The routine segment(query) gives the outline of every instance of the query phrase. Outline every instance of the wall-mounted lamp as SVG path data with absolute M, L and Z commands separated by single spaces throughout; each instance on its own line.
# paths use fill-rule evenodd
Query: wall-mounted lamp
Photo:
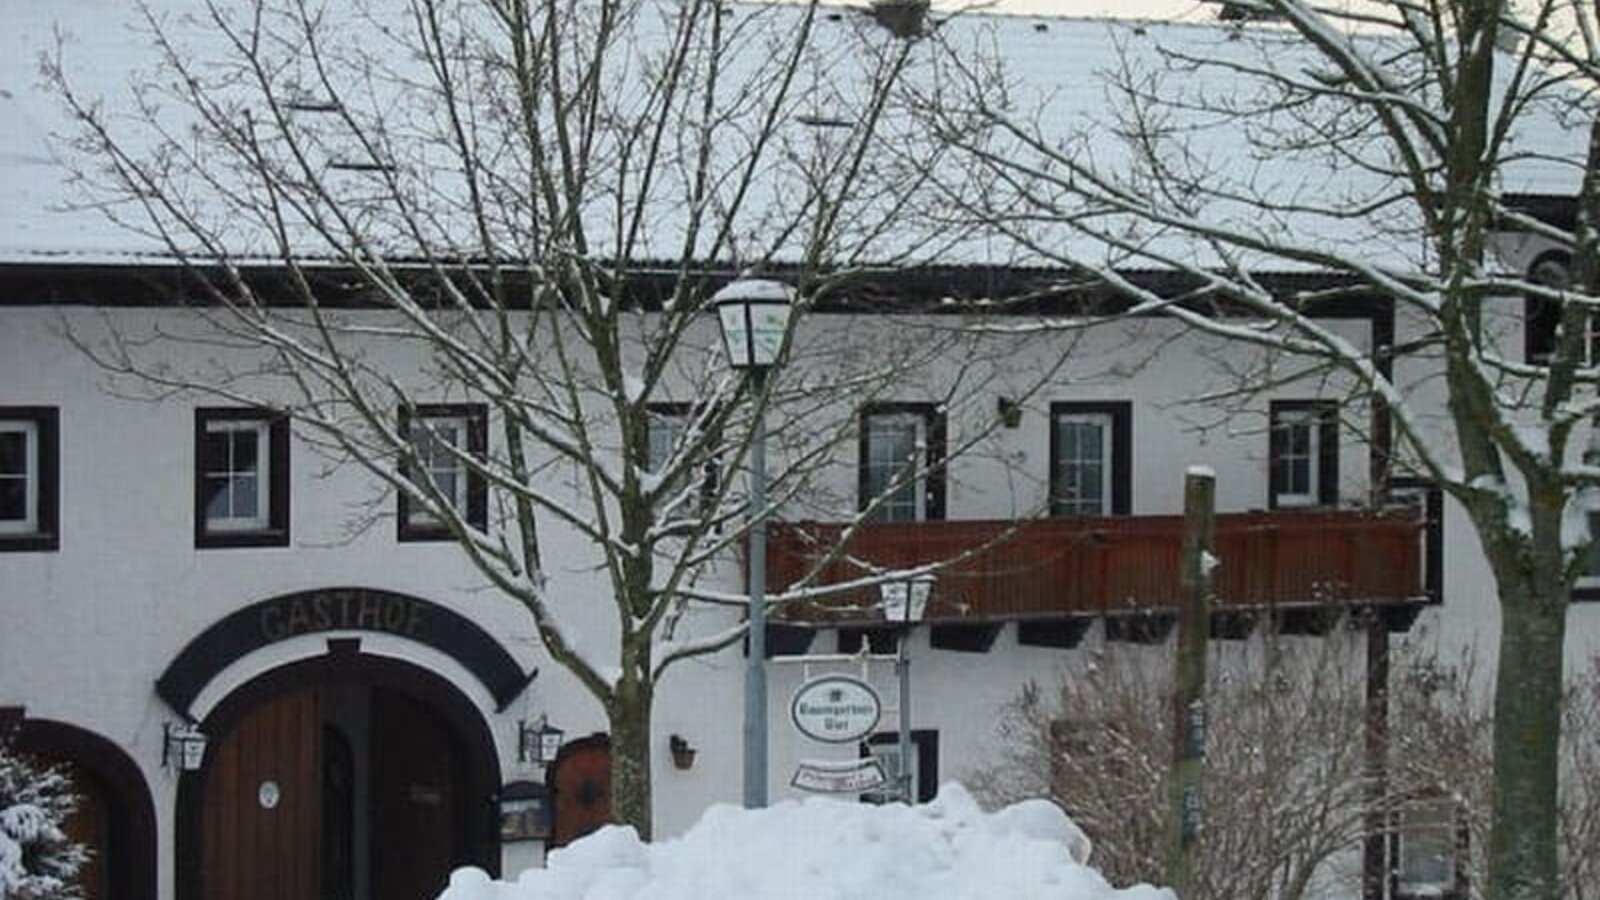
M 688 743 L 686 739 L 677 734 L 672 734 L 669 739 L 669 747 L 674 767 L 679 770 L 687 770 L 692 769 L 698 750 Z
M 519 720 L 519 732 L 518 755 L 519 762 L 543 765 L 549 765 L 554 762 L 563 744 L 564 731 L 550 724 L 541 716 L 537 723 L 530 723 L 525 720 Z
M 196 771 L 201 768 L 207 745 L 207 738 L 195 724 L 167 722 L 164 726 L 162 765 L 180 771 Z
M 1018 401 L 1012 398 L 1002 396 L 997 399 L 997 411 L 1002 424 L 1007 428 L 1015 428 L 1020 425 L 1022 416 L 1022 406 Z

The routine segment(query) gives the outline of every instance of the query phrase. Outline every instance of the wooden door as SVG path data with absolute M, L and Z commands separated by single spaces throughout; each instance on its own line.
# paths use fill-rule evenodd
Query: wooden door
M 438 716 L 419 702 L 397 692 L 375 689 L 372 696 L 372 734 L 371 757 L 372 787 L 372 896 L 384 900 L 432 900 L 444 889 L 452 868 L 469 863 L 463 852 L 465 828 L 461 756 L 450 732 Z
M 201 895 L 208 900 L 317 900 L 320 884 L 321 769 L 319 760 L 321 727 L 316 692 L 308 690 L 266 701 L 242 718 L 227 734 L 213 740 L 203 777 Z
M 551 779 L 554 804 L 554 819 L 551 846 L 562 846 L 599 828 L 611 820 L 611 760 L 608 741 L 604 737 L 586 739 L 564 748 L 555 766 Z

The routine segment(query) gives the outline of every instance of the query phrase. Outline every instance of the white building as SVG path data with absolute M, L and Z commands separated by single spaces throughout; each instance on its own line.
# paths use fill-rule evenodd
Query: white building
M 284 420 L 192 390 L 166 392 L 107 371 L 74 343 L 206 328 L 185 297 L 180 263 L 89 210 L 60 211 L 69 189 L 44 137 L 61 123 L 52 98 L 33 83 L 57 11 L 3 5 L 8 23 L 0 109 L 11 126 L 0 144 L 0 722 L 26 750 L 75 766 L 90 798 L 81 831 L 98 852 L 90 895 L 134 900 L 311 896 L 395 900 L 432 896 L 449 867 L 470 863 L 511 875 L 608 812 L 606 716 L 541 646 L 527 611 L 500 595 L 426 513 Z M 993 751 L 995 714 L 1027 681 L 1049 681 L 1070 655 L 1106 645 L 1160 655 L 1168 644 L 1184 471 L 1203 464 L 1217 473 L 1225 601 L 1213 627 L 1239 640 L 1266 630 L 1318 635 L 1358 620 L 1376 634 L 1415 634 L 1492 657 L 1498 611 L 1487 568 L 1465 518 L 1427 485 L 1392 473 L 1382 416 L 1338 379 L 1309 379 L 1207 405 L 1194 398 L 1225 393 L 1251 355 L 1158 318 L 1135 318 L 1082 332 L 952 338 L 970 354 L 818 407 L 854 435 L 781 512 L 769 545 L 771 591 L 781 591 L 837 530 L 808 520 L 831 507 L 841 518 L 882 497 L 880 513 L 853 538 L 852 552 L 884 564 L 929 563 L 1048 511 L 1014 538 L 938 574 L 926 619 L 910 634 L 918 794 L 983 763 Z M 657 836 L 682 832 L 708 804 L 740 798 L 742 654 L 738 644 L 675 669 L 661 685 L 652 731 Z M 974 257 L 969 243 L 947 267 L 879 277 L 869 287 L 924 315 L 873 315 L 841 301 L 802 321 L 796 341 L 862 363 L 893 341 L 937 347 L 954 323 L 1035 321 L 1042 311 L 939 316 L 940 300 L 1004 295 L 1062 275 Z M 895 688 L 888 661 L 804 663 L 796 656 L 894 652 L 894 631 L 877 612 L 795 608 L 769 629 L 770 784 L 781 798 L 801 761 L 856 759 L 868 745 L 825 746 L 800 738 L 786 722 L 789 698 L 807 674 L 863 671 L 891 706 L 871 744 L 893 740 Z M 1089 78 L 1097 55 L 1117 42 L 1227 34 L 1225 29 L 1070 20 L 980 19 L 975 24 L 1032 77 Z M 401 381 L 438 388 L 426 415 L 437 438 L 478 454 L 498 447 L 489 406 L 433 377 L 405 347 L 374 338 L 367 345 Z M 591 546 L 555 525 L 545 555 L 565 577 L 569 638 L 603 647 L 615 616 Z M 66 27 L 109 85 L 142 58 L 113 20 L 117 4 L 83 3 Z M 1361 348 L 1393 347 L 1415 337 L 1388 304 L 1330 306 L 1332 327 Z M 663 440 L 722 360 L 707 354 L 666 384 L 655 421 Z M 495 491 L 445 455 L 435 475 L 470 521 L 489 515 Z M 176 371 L 240 370 L 225 343 L 157 345 Z M 1600 654 L 1600 612 L 1580 603 L 1570 612 L 1568 659 Z M 741 594 L 739 557 L 728 552 L 704 568 L 702 589 Z M 541 722 L 564 730 L 562 755 L 548 768 L 531 760 Z M 1407 514 L 1371 515 L 1373 504 L 1402 494 L 1421 498 L 1424 526 Z M 928 468 L 906 491 L 882 491 L 910 450 Z M 208 741 L 195 766 L 180 759 L 190 722 Z M 1284 292 L 1330 280 L 1315 271 L 1277 274 Z M 739 621 L 725 608 L 690 617 L 707 631 Z M 858 24 L 850 11 L 823 21 L 820 40 Z M 374 326 L 385 321 L 352 298 L 348 316 Z M 1512 264 L 1531 267 L 1544 258 L 1521 242 Z M 690 343 L 704 350 L 716 341 L 709 318 Z M 530 838 L 507 813 L 531 804 Z M 266 262 L 251 271 L 266 284 L 285 273 Z M 1508 316 L 1507 341 L 1521 341 L 1520 316 Z M 822 582 L 857 574 L 839 562 Z

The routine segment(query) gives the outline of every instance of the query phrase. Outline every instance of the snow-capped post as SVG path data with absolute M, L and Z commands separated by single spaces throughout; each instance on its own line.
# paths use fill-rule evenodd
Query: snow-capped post
M 1213 554 L 1215 519 L 1215 474 L 1207 467 L 1191 466 L 1186 473 L 1180 585 L 1182 595 L 1178 621 L 1177 652 L 1174 668 L 1173 715 L 1173 755 L 1167 845 L 1166 883 L 1182 898 L 1192 895 L 1193 866 L 1202 814 L 1200 784 L 1206 737 L 1205 681 L 1213 571 L 1218 562 Z
M 765 490 L 765 382 L 768 369 L 777 362 L 787 336 L 794 290 L 778 281 L 741 279 L 728 284 L 713 295 L 712 304 L 716 310 L 731 366 L 748 373 L 754 409 L 750 442 L 750 474 L 748 554 L 747 561 L 749 607 L 744 720 L 744 806 L 749 809 L 767 806 L 767 712 L 765 608 L 766 503 Z

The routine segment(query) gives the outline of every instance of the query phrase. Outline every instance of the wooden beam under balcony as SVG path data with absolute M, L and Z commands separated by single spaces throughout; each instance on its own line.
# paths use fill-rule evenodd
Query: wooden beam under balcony
M 942 564 L 924 620 L 941 623 L 1049 620 L 1159 612 L 1177 608 L 1181 516 L 1130 516 L 1009 521 L 975 520 L 862 525 L 841 544 L 845 526 L 836 523 L 794 522 L 768 524 L 768 590 L 776 594 L 798 584 L 839 585 L 887 570 Z M 1220 514 L 1216 525 L 1215 609 L 1222 613 L 1420 605 L 1427 601 L 1422 575 L 1423 523 L 1414 511 L 1308 510 Z M 786 621 L 825 625 L 881 623 L 876 589 L 862 588 L 786 608 L 779 615 Z

